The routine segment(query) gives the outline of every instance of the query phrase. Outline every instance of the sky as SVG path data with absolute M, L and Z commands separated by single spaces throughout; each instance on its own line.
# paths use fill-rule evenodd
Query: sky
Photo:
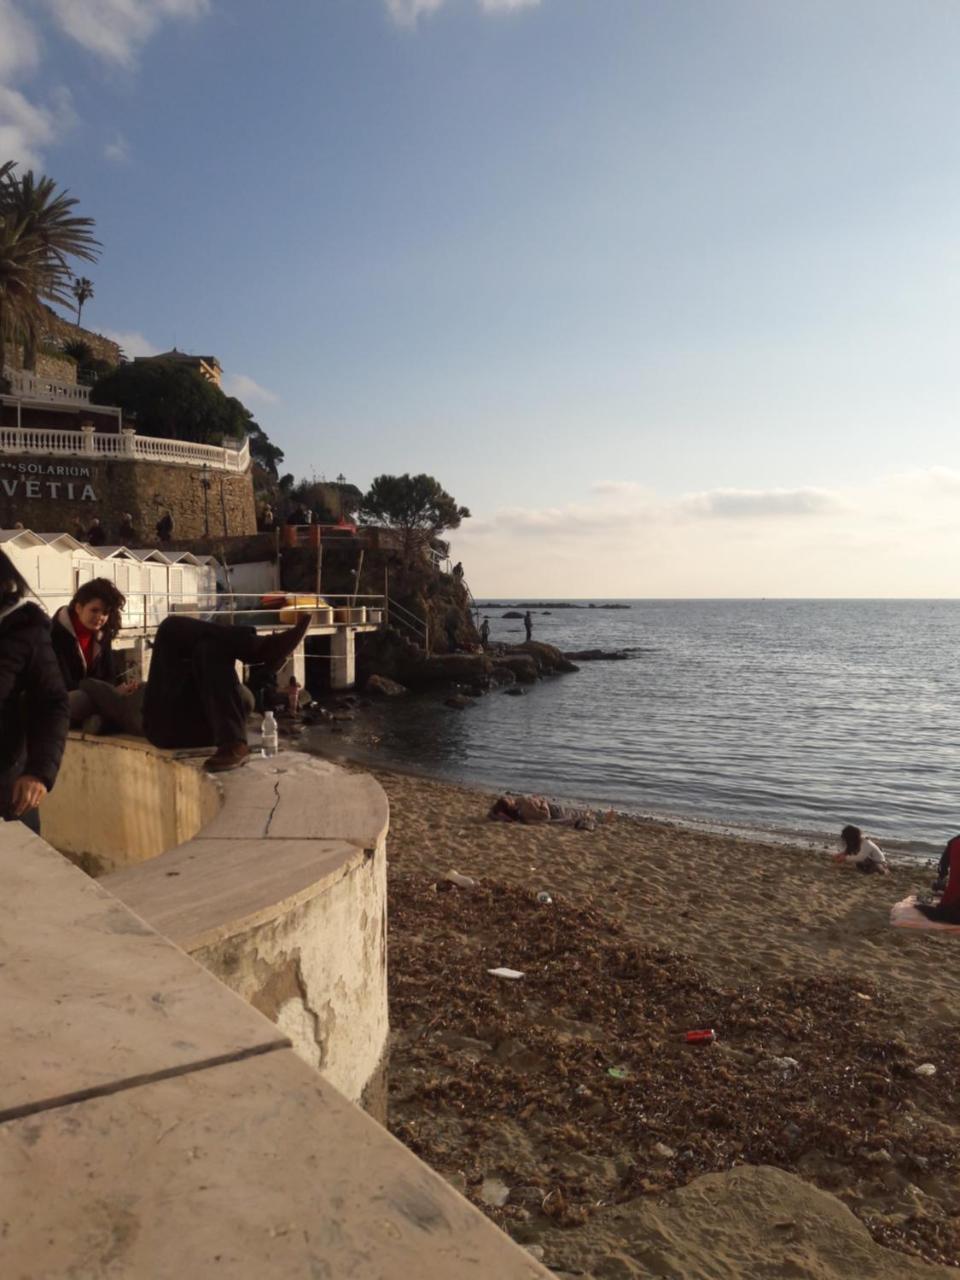
M 0 0 L 0 156 L 42 168 L 77 195 L 105 245 L 83 323 L 119 338 L 129 356 L 173 347 L 219 357 L 229 390 L 247 403 L 297 476 L 343 475 L 364 489 L 376 473 L 429 472 L 473 512 L 452 541 L 476 596 L 960 596 L 956 567 L 960 516 L 960 162 L 960 0 L 269 0 Z

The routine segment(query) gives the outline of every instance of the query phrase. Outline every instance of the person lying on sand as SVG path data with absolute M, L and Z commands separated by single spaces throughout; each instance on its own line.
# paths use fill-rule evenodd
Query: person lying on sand
M 947 845 L 940 863 L 941 880 L 946 871 L 946 883 L 941 897 L 938 903 L 932 904 L 917 902 L 915 908 L 929 919 L 944 923 L 960 924 L 960 836 L 955 836 Z
M 865 874 L 888 874 L 889 869 L 885 855 L 876 843 L 865 836 L 859 827 L 848 825 L 842 829 L 840 848 L 833 860 L 841 865 L 849 864 L 855 866 L 858 871 Z
M 502 794 L 489 811 L 488 817 L 492 820 L 520 822 L 527 824 L 547 824 L 571 826 L 583 830 L 594 830 L 598 822 L 606 822 L 612 818 L 612 810 L 605 813 L 567 807 L 548 800 L 544 796 L 524 794 L 516 795 Z

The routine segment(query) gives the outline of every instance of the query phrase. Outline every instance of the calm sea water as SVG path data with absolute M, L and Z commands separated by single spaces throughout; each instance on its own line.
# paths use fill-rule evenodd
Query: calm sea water
M 935 852 L 960 828 L 960 601 L 657 601 L 633 601 L 629 610 L 584 609 L 534 613 L 534 637 L 567 648 L 636 648 L 629 662 L 584 663 L 579 674 L 543 681 L 519 699 L 494 692 L 463 714 L 437 707 L 437 699 L 413 699 L 377 709 L 374 731 L 382 738 L 372 759 L 505 790 L 531 790 L 640 812 L 813 837 L 835 833 L 849 820 L 904 852 Z M 522 624 L 489 609 L 492 640 L 522 641 Z M 341 748 L 361 756 L 369 728 L 343 737 Z

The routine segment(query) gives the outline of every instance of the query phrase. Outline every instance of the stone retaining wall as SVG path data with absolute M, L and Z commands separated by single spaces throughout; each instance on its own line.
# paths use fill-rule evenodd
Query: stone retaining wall
M 204 537 L 208 530 L 211 538 L 252 534 L 257 531 L 252 476 L 209 470 L 209 488 L 204 490 L 202 471 L 199 467 L 129 460 L 4 455 L 0 460 L 0 527 L 11 528 L 18 522 L 37 532 L 73 532 L 79 520 L 85 529 L 97 515 L 106 529 L 108 544 L 121 541 L 118 530 L 124 512 L 131 512 L 140 541 L 147 546 L 155 542 L 155 525 L 165 510 L 172 512 L 176 537 L 193 540 Z

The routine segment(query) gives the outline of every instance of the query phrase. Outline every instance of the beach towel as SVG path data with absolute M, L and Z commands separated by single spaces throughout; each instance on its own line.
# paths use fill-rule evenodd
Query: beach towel
M 890 914 L 890 923 L 892 927 L 919 930 L 925 930 L 960 934 L 960 924 L 942 922 L 931 920 L 916 909 L 916 895 L 911 895 L 892 906 Z

